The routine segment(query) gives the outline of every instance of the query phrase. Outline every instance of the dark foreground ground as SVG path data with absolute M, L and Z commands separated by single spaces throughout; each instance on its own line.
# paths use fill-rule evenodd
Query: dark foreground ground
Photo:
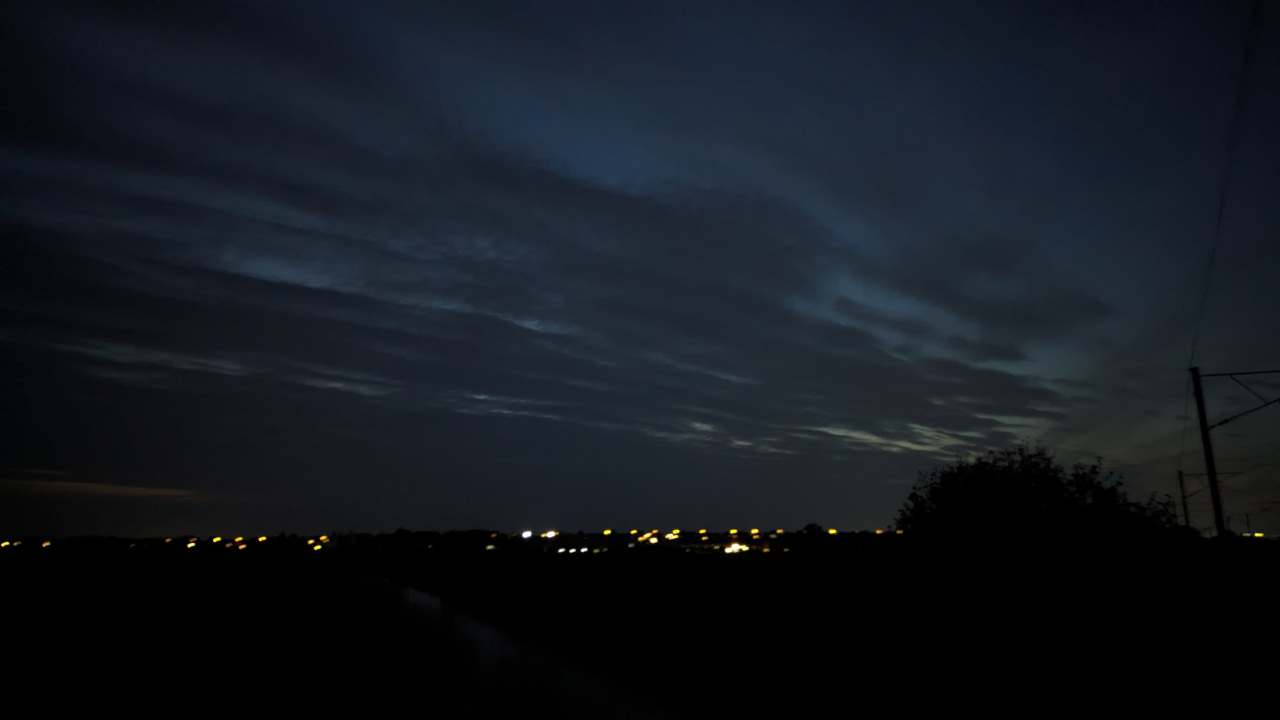
M 317 708 L 330 714 L 393 712 L 440 718 L 746 718 L 811 715 L 913 715 L 926 710 L 1036 712 L 1065 704 L 1138 710 L 1159 702 L 1271 695 L 1279 665 L 1280 543 L 1265 540 L 1057 548 L 974 544 L 923 545 L 898 539 L 729 556 L 644 549 L 572 556 L 525 547 L 486 552 L 403 537 L 344 544 L 340 538 L 319 553 L 295 546 L 250 552 L 180 552 L 175 548 L 129 548 L 126 542 L 69 543 L 0 554 L 0 611 L 4 620 L 3 676 L 9 699 L 35 699 L 48 709 L 89 705 L 171 713 L 218 705 L 294 715 Z

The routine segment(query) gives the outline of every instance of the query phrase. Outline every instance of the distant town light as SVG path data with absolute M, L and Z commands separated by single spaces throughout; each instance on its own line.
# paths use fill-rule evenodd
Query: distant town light
M 47 547 L 51 546 L 51 541 L 46 540 L 42 543 L 41 547 Z
M 524 539 L 528 539 L 532 537 L 532 532 L 528 530 L 521 532 L 521 537 Z
M 784 533 L 784 529 L 779 528 L 776 531 L 777 534 L 782 534 Z
M 630 534 L 634 535 L 638 533 L 638 530 L 634 529 L 632 529 L 631 531 L 630 529 Z
M 705 529 L 701 529 L 698 531 L 700 535 L 703 535 L 707 533 L 707 530 L 704 528 Z
M 212 538 L 212 542 L 217 543 L 222 541 L 222 537 L 220 536 L 216 536 Z
M 265 536 L 261 536 L 258 538 L 258 542 L 263 542 L 267 540 L 267 537 Z
M 751 531 L 752 534 L 755 535 L 759 533 L 759 529 L 757 528 L 752 528 Z
M 187 545 L 188 548 L 192 548 L 195 547 L 196 543 L 194 542 L 189 542 Z
M 883 534 L 884 531 L 881 529 L 877 529 L 875 532 L 875 534 Z
M 657 538 L 652 538 L 652 536 L 649 540 L 650 544 L 655 544 L 659 542 Z
M 164 542 L 167 543 L 171 543 L 172 539 L 173 538 L 166 538 Z
M 606 529 L 603 531 L 603 535 L 607 536 L 612 534 L 612 530 L 610 529 Z
M 585 548 L 580 548 L 580 552 L 583 553 L 587 553 L 589 550 L 589 548 L 583 547 Z
M 238 549 L 240 549 L 242 550 L 247 548 L 247 544 L 243 544 L 243 543 L 238 545 Z
M 313 545 L 315 542 L 315 540 L 313 539 L 309 539 L 306 541 L 308 545 Z
M 239 543 L 243 542 L 244 538 L 239 536 L 235 538 L 234 542 Z
M 10 542 L 8 541 L 2 541 L 4 542 L 0 542 L 0 547 L 6 547 L 10 546 Z
M 730 529 L 729 532 L 731 535 L 735 535 L 738 534 L 738 530 L 736 529 Z
M 827 532 L 831 535 L 835 535 L 839 532 L 834 528 L 829 528 Z

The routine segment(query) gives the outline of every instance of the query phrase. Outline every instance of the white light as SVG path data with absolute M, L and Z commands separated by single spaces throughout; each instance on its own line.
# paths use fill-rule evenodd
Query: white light
M 531 531 L 525 530 L 527 531 L 525 531 L 521 533 L 521 537 L 525 539 L 529 539 L 532 535 Z

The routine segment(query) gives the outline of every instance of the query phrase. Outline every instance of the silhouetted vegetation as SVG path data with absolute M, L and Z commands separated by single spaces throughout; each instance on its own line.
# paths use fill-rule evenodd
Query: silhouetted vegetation
M 1151 499 L 1143 504 L 1129 500 L 1120 481 L 1111 474 L 1103 476 L 1101 465 L 1076 463 L 1069 471 L 1054 462 L 1053 454 L 1043 448 L 1018 447 L 936 468 L 920 477 L 897 517 L 896 528 L 918 536 L 976 537 L 994 534 L 1043 539 L 1112 539 L 1181 530 L 1170 506 Z

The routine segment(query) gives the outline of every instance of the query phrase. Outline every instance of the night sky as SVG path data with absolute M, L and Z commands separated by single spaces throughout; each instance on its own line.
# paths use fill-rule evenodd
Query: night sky
M 0 7 L 0 419 L 0 532 L 62 535 L 558 528 L 886 526 L 921 471 L 973 452 L 1040 441 L 1065 464 L 1102 458 L 1136 497 L 1177 492 L 1176 471 L 1204 472 L 1186 372 L 1198 326 L 1194 363 L 1207 372 L 1280 369 L 1280 14 L 1264 2 L 1243 102 L 1238 104 L 1252 2 L 504 2 L 9 2 Z M 1280 405 L 1214 431 L 1226 503 L 1233 529 L 1280 532 Z M 1261 402 L 1228 378 L 1206 379 L 1210 418 L 1222 418 Z M 1266 400 L 1280 396 L 1280 375 L 1242 378 Z M 1211 526 L 1207 490 L 1192 497 L 1195 524 Z

